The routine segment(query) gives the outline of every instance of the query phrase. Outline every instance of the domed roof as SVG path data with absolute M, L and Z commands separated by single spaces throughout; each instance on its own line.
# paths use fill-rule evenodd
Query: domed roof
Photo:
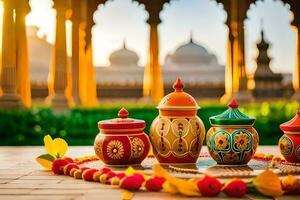
M 177 48 L 174 54 L 174 56 L 178 57 L 179 55 L 180 57 L 187 56 L 210 56 L 210 55 L 206 49 L 204 47 L 193 42 L 192 38 L 189 43 L 183 45 Z
M 210 54 L 205 47 L 202 46 L 194 42 L 192 36 L 191 36 L 189 42 L 177 48 L 172 56 L 172 62 L 178 65 L 186 66 L 201 67 L 214 66 L 218 66 L 218 62 L 216 57 L 214 54 Z
M 113 52 L 109 57 L 110 64 L 113 66 L 137 66 L 138 60 L 139 62 L 139 58 L 138 56 L 135 52 L 128 49 L 127 48 L 125 42 L 125 40 L 123 45 L 124 46 L 120 49 Z

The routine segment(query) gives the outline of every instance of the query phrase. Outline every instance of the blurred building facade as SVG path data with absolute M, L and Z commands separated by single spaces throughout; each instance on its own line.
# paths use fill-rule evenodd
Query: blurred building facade
M 166 56 L 162 69 L 162 74 L 164 82 L 165 93 L 171 92 L 174 80 L 179 77 L 185 82 L 185 90 L 197 98 L 220 98 L 224 93 L 224 82 L 225 67 L 219 63 L 217 57 L 200 44 L 195 42 L 192 36 L 187 42 L 181 45 L 171 53 Z M 97 86 L 97 92 L 101 98 L 134 98 L 138 99 L 143 97 L 143 89 L 144 67 L 138 65 L 139 57 L 137 53 L 129 49 L 124 41 L 123 45 L 109 56 L 110 65 L 106 67 L 96 65 L 95 70 Z M 287 97 L 292 94 L 292 88 L 291 84 L 292 78 L 290 74 L 276 74 L 269 68 L 270 59 L 267 53 L 269 45 L 265 40 L 262 32 L 262 40 L 257 46 L 259 53 L 257 59 L 257 69 L 255 73 L 249 75 L 249 81 L 255 83 L 255 88 L 253 88 L 253 93 L 256 98 L 262 98 Z M 29 49 L 30 71 L 31 86 L 32 96 L 34 100 L 45 99 L 48 95 L 48 81 L 53 45 L 47 42 L 46 38 L 37 36 L 38 28 L 34 26 L 29 26 L 27 32 Z

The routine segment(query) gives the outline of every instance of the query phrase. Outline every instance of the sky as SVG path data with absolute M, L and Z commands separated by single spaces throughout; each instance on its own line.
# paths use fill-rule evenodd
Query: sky
M 203 46 L 210 52 L 215 54 L 221 64 L 225 64 L 226 60 L 226 43 L 228 30 L 224 23 L 226 20 L 226 14 L 222 6 L 211 0 L 173 0 L 170 4 L 166 4 L 160 15 L 162 22 L 159 26 L 160 54 L 160 59 L 162 63 L 166 55 L 175 51 L 178 46 L 189 41 L 191 31 L 192 32 L 194 41 Z M 143 6 L 129 0 L 114 0 L 108 2 L 104 5 L 99 6 L 97 11 L 94 14 L 95 25 L 92 31 L 93 37 L 94 59 L 94 64 L 98 66 L 105 66 L 109 65 L 108 57 L 113 51 L 122 47 L 124 39 L 128 48 L 136 52 L 140 57 L 139 65 L 143 65 L 147 62 L 148 36 L 149 29 L 146 22 L 148 15 Z M 273 59 L 271 63 L 271 67 L 274 72 L 279 72 L 288 73 L 293 71 L 295 65 L 296 43 L 296 33 L 290 25 L 292 19 L 292 15 L 288 6 L 279 1 L 265 0 L 252 5 L 247 14 L 248 18 L 245 22 L 245 36 L 247 72 L 252 72 L 256 69 L 255 58 L 257 55 L 256 43 L 260 40 L 260 32 L 262 27 L 264 28 L 266 40 L 271 43 L 269 54 Z M 53 4 L 51 0 L 30 0 L 31 10 L 26 19 L 27 25 L 35 25 L 40 27 L 39 35 L 46 34 L 48 41 L 53 43 L 54 39 L 55 21 L 55 10 L 52 8 Z M 67 29 L 69 33 L 71 29 L 71 23 L 67 21 Z M 70 48 L 70 37 L 68 40 Z

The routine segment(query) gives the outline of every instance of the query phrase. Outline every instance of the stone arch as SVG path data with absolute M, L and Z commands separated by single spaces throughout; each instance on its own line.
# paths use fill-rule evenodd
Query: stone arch
M 94 35 L 98 35 L 93 38 L 94 46 L 94 52 L 99 52 L 98 56 L 101 56 L 100 64 L 109 64 L 108 62 L 104 63 L 103 61 L 107 60 L 111 52 L 123 46 L 123 41 L 126 40 L 126 45 L 131 49 L 137 52 L 142 59 L 142 64 L 144 65 L 146 60 L 147 52 L 147 24 L 145 23 L 147 16 L 146 12 L 137 2 L 129 0 L 115 0 L 111 1 L 107 1 L 103 4 L 99 5 L 97 9 L 94 13 L 94 20 L 95 24 L 92 31 Z M 126 6 L 123 11 L 122 11 L 117 14 L 113 11 L 119 7 Z M 132 10 L 134 12 L 128 12 L 127 8 Z M 134 19 L 137 23 L 128 23 L 133 21 Z M 103 52 L 104 48 L 106 48 L 107 53 Z M 119 23 L 114 23 L 117 19 Z M 108 35 L 108 31 L 113 34 Z M 97 59 L 95 63 L 97 66 Z M 136 17 L 137 13 L 139 17 Z M 97 55 L 93 56 L 97 58 Z M 138 52 L 142 52 L 141 54 Z M 139 42 L 132 42 L 137 41 Z

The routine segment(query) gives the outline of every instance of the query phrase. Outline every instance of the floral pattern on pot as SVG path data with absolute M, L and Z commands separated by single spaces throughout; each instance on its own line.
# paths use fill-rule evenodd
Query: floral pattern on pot
M 291 152 L 292 154 L 293 148 L 293 144 L 290 138 L 284 135 L 284 136 L 281 137 L 279 141 L 279 144 L 280 152 L 283 154 L 281 155 L 290 156 Z
M 255 130 L 251 127 L 247 129 L 238 129 L 222 127 L 212 127 L 207 134 L 207 143 L 210 154 L 215 161 L 219 164 L 246 164 L 250 160 L 254 153 L 255 153 L 258 141 L 258 135 Z
M 139 138 L 136 137 L 131 140 L 132 148 L 132 152 L 131 156 L 134 158 L 138 158 L 141 157 L 144 152 L 144 150 L 145 146 L 143 141 Z
M 130 165 L 139 164 L 145 159 L 148 154 L 150 147 L 150 142 L 148 136 L 142 131 L 145 127 L 145 122 L 142 120 L 128 118 L 128 112 L 125 108 L 121 108 L 118 114 L 118 118 L 111 119 L 107 120 L 103 120 L 98 122 L 98 126 L 100 131 L 97 135 L 94 142 L 94 147 L 95 153 L 105 164 L 112 165 Z
M 221 131 L 220 132 L 216 132 L 213 137 L 214 139 L 213 141 L 215 148 L 216 151 L 224 151 L 222 150 L 228 151 L 230 148 L 230 138 L 228 133 L 224 131 L 225 132 Z
M 108 157 L 110 157 L 112 159 L 121 159 L 124 155 L 124 147 L 122 143 L 123 142 L 121 142 L 117 140 L 113 140 L 109 142 L 107 146 L 107 153 Z

